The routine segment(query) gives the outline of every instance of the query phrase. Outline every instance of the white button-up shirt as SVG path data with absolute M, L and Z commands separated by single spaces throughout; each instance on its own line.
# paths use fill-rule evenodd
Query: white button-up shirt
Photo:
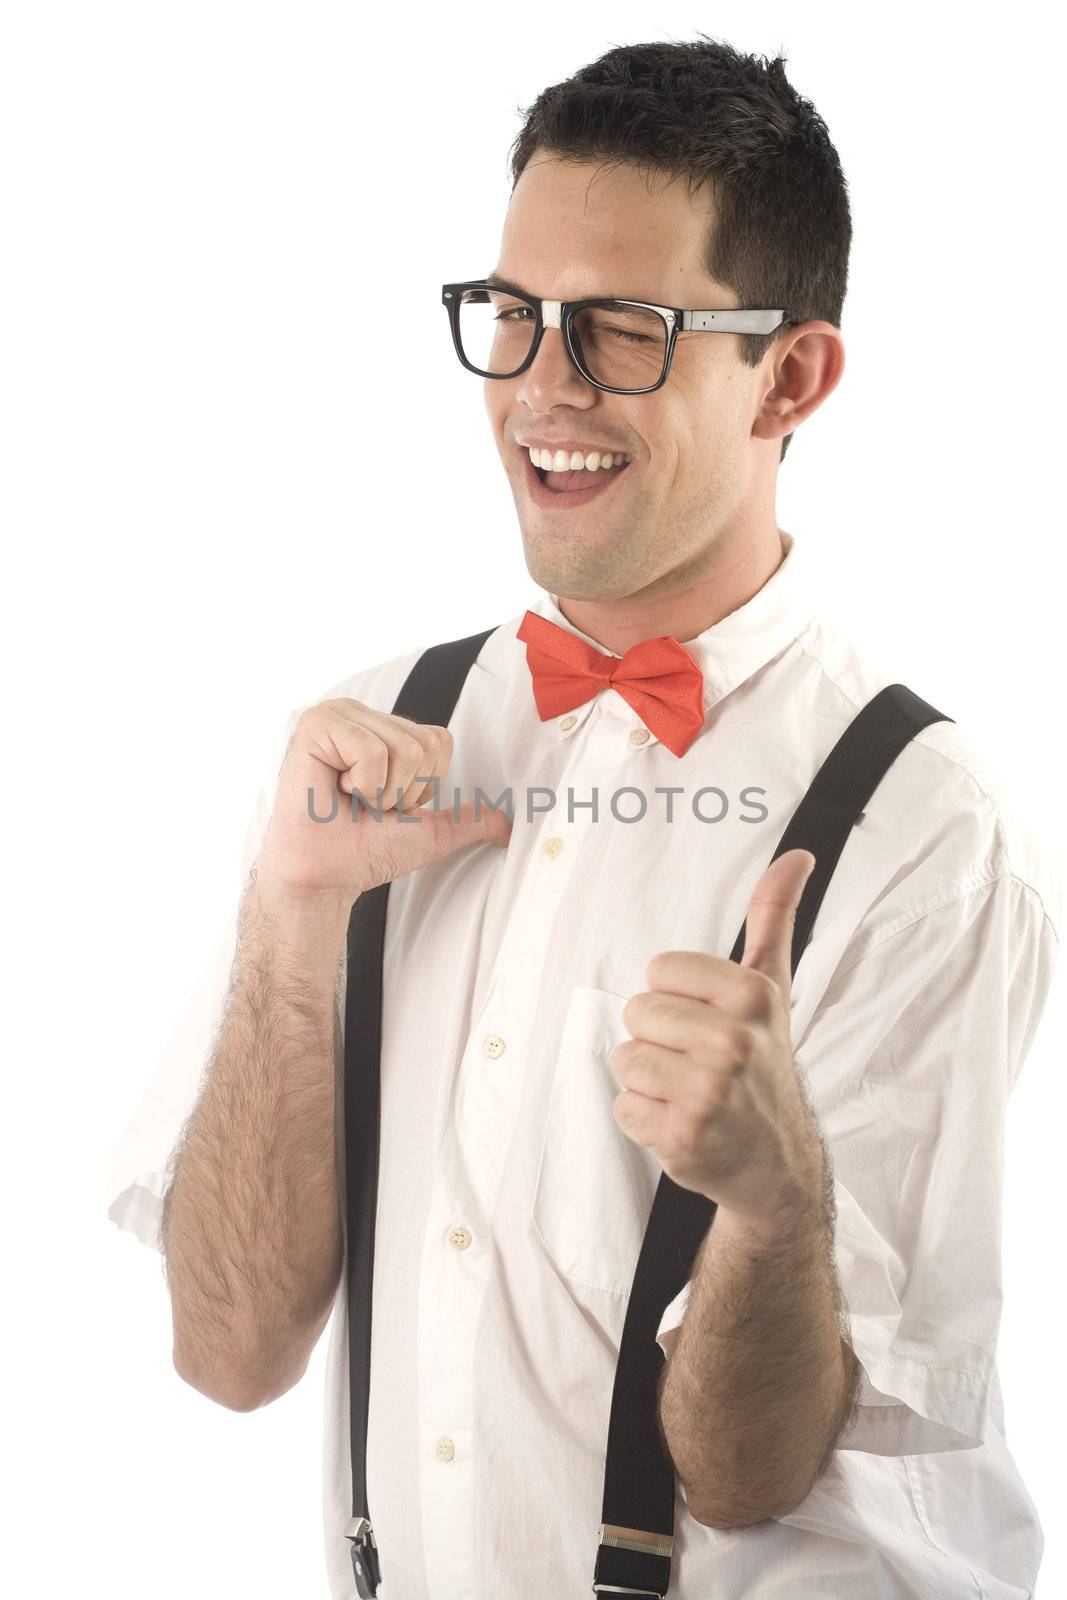
M 367 1493 L 382 1564 L 381 1600 L 475 1600 L 590 1594 L 601 1514 L 608 1414 L 629 1290 L 661 1168 L 653 1155 L 624 1136 L 611 1111 L 621 1087 L 609 1064 L 628 997 L 647 988 L 646 963 L 667 948 L 730 954 L 754 887 L 822 761 L 855 714 L 887 682 L 840 628 L 816 613 L 793 537 L 783 533 L 784 561 L 756 596 L 685 645 L 704 671 L 706 725 L 678 760 L 612 689 L 549 721 L 538 719 L 517 614 L 483 645 L 451 721 L 456 750 L 440 799 L 511 790 L 515 825 L 508 845 L 472 845 L 391 885 L 385 943 L 380 1165 L 373 1292 Z M 1029 1596 L 1043 1545 L 1038 1519 L 1008 1449 L 995 1357 L 1002 1296 L 1000 1217 L 1005 1103 L 1030 1044 L 1051 982 L 1059 917 L 1057 873 L 957 724 L 941 720 L 911 740 L 878 787 L 842 853 L 791 990 L 795 1059 L 832 1161 L 837 1212 L 835 1247 L 851 1339 L 863 1368 L 861 1406 L 822 1479 L 790 1515 L 728 1532 L 697 1523 L 677 1485 L 670 1600 L 876 1596 Z M 165 1163 L 191 1104 L 225 999 L 234 936 L 223 943 L 112 1162 L 110 1217 L 155 1246 Z M 355 1595 L 345 1524 L 351 1513 L 345 1276 L 330 1325 L 325 1398 L 324 1511 L 330 1594 Z M 419 651 L 362 670 L 326 691 L 389 711 Z M 244 872 L 258 854 L 277 783 L 273 764 L 248 833 Z M 685 1291 L 664 1310 L 657 1341 L 669 1356 L 687 1305 Z M 530 608 L 591 642 L 537 589 Z

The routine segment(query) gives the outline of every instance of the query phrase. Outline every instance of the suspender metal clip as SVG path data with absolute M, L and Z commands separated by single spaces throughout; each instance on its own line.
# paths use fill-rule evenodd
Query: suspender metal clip
M 357 1594 L 361 1600 L 374 1600 L 381 1581 L 377 1547 L 370 1520 L 365 1517 L 348 1519 L 344 1535 L 352 1541 L 351 1551 Z
M 602 1584 L 594 1581 L 591 1587 L 596 1592 L 600 1594 L 614 1594 L 640 1597 L 640 1600 L 667 1600 L 659 1591 L 644 1589 L 637 1589 L 607 1584 Z
M 602 1524 L 599 1529 L 598 1546 L 628 1550 L 665 1559 L 668 1565 L 665 1580 L 669 1585 L 669 1564 L 673 1548 L 673 1535 L 610 1524 Z M 639 1597 L 643 1600 L 666 1600 L 665 1591 L 646 1587 L 636 1588 L 594 1580 L 591 1587 L 598 1594 L 626 1595 Z

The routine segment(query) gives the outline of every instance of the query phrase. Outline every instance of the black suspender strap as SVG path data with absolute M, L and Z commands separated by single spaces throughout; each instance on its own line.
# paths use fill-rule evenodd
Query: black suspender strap
M 658 1381 L 664 1359 L 655 1337 L 664 1308 L 682 1291 L 717 1209 L 714 1202 L 674 1184 L 664 1172 L 658 1184 L 628 1303 L 610 1409 L 602 1512 L 592 1588 L 598 1592 L 644 1597 L 666 1597 L 669 1588 L 673 1537 L 675 1473 L 658 1425 Z M 381 1579 L 379 1557 L 367 1506 L 366 1446 L 369 1409 L 372 1283 L 379 1149 L 381 1013 L 385 919 L 389 883 L 359 896 L 348 929 L 344 1050 L 345 1208 L 353 1519 L 347 1524 L 357 1593 L 364 1600 L 376 1596 Z M 792 951 L 794 977 L 834 869 L 850 833 L 879 782 L 909 740 L 931 722 L 948 719 L 899 683 L 884 688 L 857 714 L 824 761 L 771 857 L 802 847 L 817 857 L 797 911 Z M 416 660 L 392 710 L 419 722 L 447 726 L 471 666 L 494 628 L 430 648 Z M 729 958 L 739 962 L 745 945 L 743 924 Z
M 670 1581 L 676 1475 L 658 1423 L 658 1381 L 665 1360 L 655 1338 L 662 1313 L 688 1282 L 697 1253 L 711 1225 L 718 1206 L 704 1196 L 675 1184 L 664 1172 L 657 1187 L 629 1298 L 616 1371 L 609 1422 L 602 1518 L 595 1561 L 593 1591 L 641 1597 L 666 1597 Z M 882 689 L 861 709 L 826 757 L 782 836 L 771 860 L 794 848 L 810 849 L 816 860 L 796 912 L 790 971 L 794 977 L 828 884 L 849 835 L 881 779 L 910 739 L 932 722 L 948 719 L 900 683 Z M 740 962 L 746 940 L 743 922 L 729 959 Z
M 386 911 L 390 882 L 361 895 L 352 908 L 346 947 L 347 970 L 344 1039 L 345 1221 L 349 1362 L 349 1393 L 352 1481 L 352 1520 L 347 1524 L 357 1593 L 361 1600 L 376 1596 L 381 1579 L 379 1558 L 368 1508 L 366 1481 L 366 1448 L 369 1411 L 373 1264 L 379 1164 L 380 1069 L 383 962 Z M 400 690 L 392 712 L 419 722 L 446 727 L 475 658 L 494 629 L 429 648 L 419 656 Z

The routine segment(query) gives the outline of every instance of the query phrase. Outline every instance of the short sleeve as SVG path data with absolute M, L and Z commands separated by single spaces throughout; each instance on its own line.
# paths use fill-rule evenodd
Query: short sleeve
M 691 1283 L 687 1282 L 681 1291 L 669 1304 L 662 1315 L 657 1332 L 657 1342 L 668 1359 L 672 1355 L 688 1302 Z
M 793 1054 L 832 1163 L 835 1206 L 835 1256 L 851 1342 L 862 1368 L 855 1416 L 838 1439 L 838 1448 L 892 1455 L 975 1447 L 986 1439 L 1002 1303 L 1001 1236 L 1005 1107 L 1039 1023 L 1056 961 L 1057 937 L 1035 891 L 1009 873 L 918 916 L 849 965 L 847 951 Z M 687 1303 L 688 1285 L 664 1312 L 656 1339 L 669 1356 Z
M 159 1250 L 162 1203 L 170 1176 L 170 1163 L 185 1124 L 196 1105 L 227 999 L 238 931 L 240 892 L 232 916 L 219 934 L 204 963 L 197 982 L 158 1061 L 134 1116 L 107 1156 L 105 1182 L 110 1220 L 145 1244 Z M 271 760 L 246 830 L 241 858 L 240 891 L 244 889 L 268 828 L 279 775 L 288 746 L 302 708 L 290 712 L 283 736 Z

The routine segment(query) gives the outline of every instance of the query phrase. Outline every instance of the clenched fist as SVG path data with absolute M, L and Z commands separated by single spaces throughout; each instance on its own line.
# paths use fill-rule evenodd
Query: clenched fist
M 331 892 L 353 901 L 363 892 L 439 860 L 458 849 L 476 843 L 506 844 L 512 830 L 508 814 L 482 803 L 477 820 L 473 803 L 462 805 L 458 812 L 441 794 L 435 810 L 433 779 L 441 791 L 453 752 L 453 737 L 448 729 L 380 711 L 347 697 L 320 702 L 302 713 L 285 756 L 269 826 L 256 868 L 257 881 L 282 891 L 300 893 Z M 380 819 L 351 800 L 354 789 L 382 814 Z

